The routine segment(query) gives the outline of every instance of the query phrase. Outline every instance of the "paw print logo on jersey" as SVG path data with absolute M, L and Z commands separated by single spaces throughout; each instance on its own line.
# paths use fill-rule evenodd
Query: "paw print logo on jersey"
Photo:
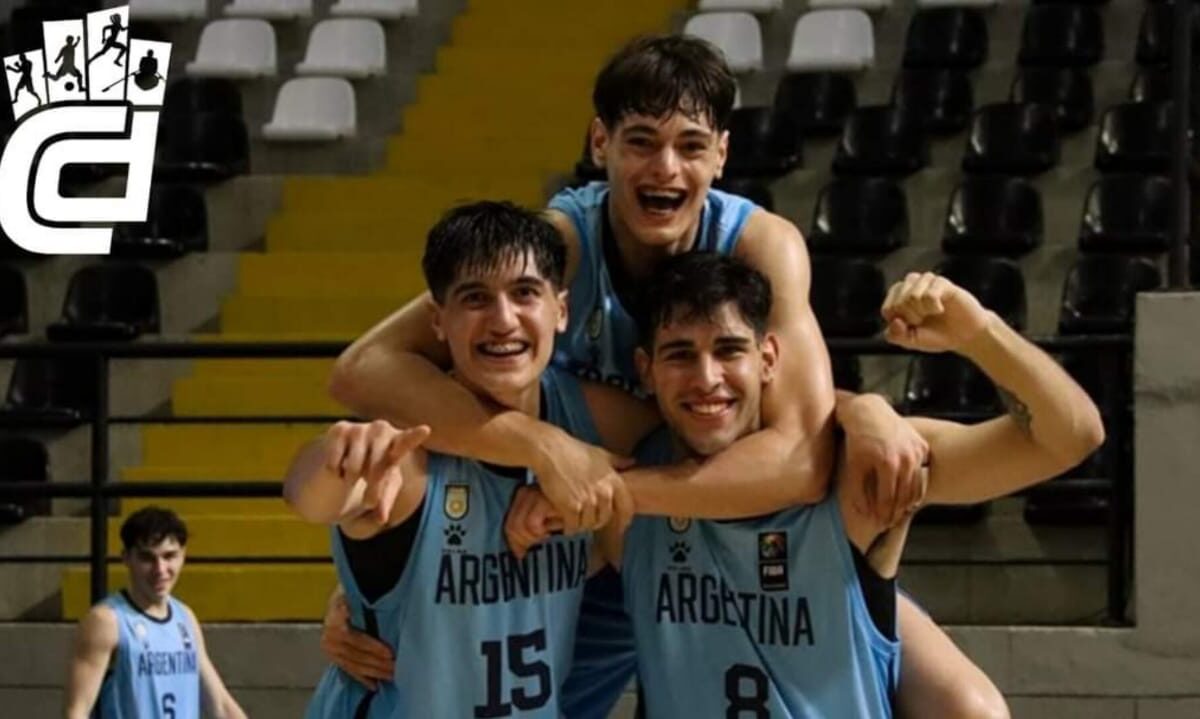
M 463 539 L 466 533 L 466 529 L 460 525 L 456 524 L 452 524 L 444 529 L 445 540 L 448 547 L 459 547 L 463 544 Z
M 679 564 L 685 564 L 688 560 L 691 549 L 690 545 L 686 542 L 682 541 L 678 541 L 669 546 L 673 562 Z
M 85 18 L 50 21 L 42 24 L 43 49 L 18 53 L 2 58 L 15 127 L 0 158 L 0 226 L 16 245 L 37 254 L 109 254 L 114 223 L 146 221 L 160 108 L 163 102 L 172 44 L 129 38 L 128 6 L 90 12 Z M 115 165 L 127 167 L 124 196 L 113 197 L 64 197 L 59 188 L 61 171 L 66 164 Z

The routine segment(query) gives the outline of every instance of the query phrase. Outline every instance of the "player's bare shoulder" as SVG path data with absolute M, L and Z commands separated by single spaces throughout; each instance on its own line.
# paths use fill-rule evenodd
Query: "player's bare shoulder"
M 763 272 L 769 271 L 775 262 L 803 260 L 807 264 L 807 249 L 803 235 L 797 226 L 786 218 L 761 208 L 756 208 L 747 219 L 738 240 L 734 255 Z
M 543 209 L 541 214 L 542 218 L 554 227 L 558 232 L 566 247 L 566 258 L 565 279 L 568 284 L 573 278 L 579 266 L 581 256 L 579 232 L 570 216 L 563 211 L 551 208 Z
M 82 643 L 94 649 L 115 649 L 119 640 L 118 618 L 115 611 L 105 603 L 100 603 L 93 606 L 81 620 L 78 627 L 78 636 Z

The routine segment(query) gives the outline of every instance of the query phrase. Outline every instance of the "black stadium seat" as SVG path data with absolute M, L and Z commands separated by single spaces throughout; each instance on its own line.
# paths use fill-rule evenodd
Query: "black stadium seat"
M 774 100 L 774 109 L 777 117 L 785 118 L 784 125 L 799 129 L 803 136 L 823 136 L 840 134 L 846 119 L 857 105 L 856 92 L 852 78 L 845 74 L 829 72 L 797 73 L 786 75 L 778 84 Z
M 49 481 L 49 462 L 47 450 L 42 443 L 33 439 L 22 437 L 0 438 L 0 482 L 29 482 L 44 483 Z M 50 497 L 19 499 L 0 503 L 0 525 L 17 523 L 35 515 L 46 515 L 50 513 Z
M 165 181 L 218 181 L 249 172 L 249 139 L 245 123 L 238 117 L 216 113 L 201 113 L 196 115 L 171 118 L 166 121 L 160 135 L 156 178 Z
M 1114 175 L 1101 178 L 1090 187 L 1085 200 L 1079 237 L 1080 249 L 1087 252 L 1162 252 L 1168 250 L 1172 202 L 1170 181 L 1165 177 L 1133 175 Z
M 912 117 L 927 132 L 934 134 L 951 134 L 963 130 L 970 121 L 973 108 L 973 94 L 970 81 L 965 71 L 953 69 L 904 69 L 899 72 L 893 87 L 891 103 L 903 113 Z
M 1036 189 L 1023 179 L 999 176 L 967 177 L 953 192 L 949 201 L 943 236 L 942 249 L 949 254 L 970 253 L 979 254 L 1018 255 L 1030 251 L 1042 243 L 1043 217 L 1041 198 Z
M 54 341 L 120 341 L 133 339 L 144 333 L 157 333 L 159 329 L 159 307 L 157 283 L 153 272 L 147 268 L 131 264 L 102 264 L 83 268 L 71 277 L 64 303 L 62 319 L 47 327 L 47 337 Z
M 994 386 L 987 376 L 968 361 L 951 353 L 917 355 L 910 363 L 904 391 L 903 414 L 935 417 L 970 423 L 974 423 L 998 414 L 1000 405 Z
M 987 25 L 983 15 L 978 10 L 965 8 L 935 8 L 920 10 L 914 13 L 908 27 L 903 62 L 904 67 L 945 67 L 972 68 L 981 65 L 987 57 L 988 51 Z
M 151 192 L 147 220 L 142 223 L 117 224 L 114 232 L 112 250 L 114 256 L 143 259 L 166 259 L 180 257 L 190 252 L 204 251 L 208 244 L 207 212 L 203 195 L 198 189 L 184 185 L 155 185 Z
M 1098 133 L 1094 160 L 1096 168 L 1104 172 L 1122 172 L 1165 173 L 1169 171 L 1172 152 L 1170 127 L 1172 103 L 1167 102 L 1152 103 L 1122 103 L 1109 108 L 1102 116 Z
M 729 150 L 724 172 L 732 177 L 769 177 L 784 174 L 800 166 L 802 161 L 802 137 L 796 129 L 785 125 L 786 119 L 782 117 L 777 121 L 773 108 L 763 107 L 752 107 L 735 109 L 729 120 Z
M 1161 286 L 1161 276 L 1156 266 L 1146 258 L 1108 255 L 1088 255 L 1080 258 L 1070 269 L 1064 283 L 1058 329 L 1060 334 L 1110 333 L 1132 332 L 1135 314 L 1136 293 L 1156 289 Z
M 771 190 L 764 182 L 747 178 L 722 179 L 715 183 L 717 189 L 747 198 L 768 211 L 774 212 L 774 200 Z
M 1054 111 L 1050 106 L 1027 103 L 998 103 L 985 106 L 977 112 L 972 123 L 962 164 L 963 170 L 973 173 L 993 173 L 1026 175 L 1044 172 L 1058 164 L 1060 151 L 1058 133 Z
M 0 338 L 10 334 L 21 334 L 28 331 L 28 307 L 26 283 L 22 272 L 14 267 L 0 265 Z
M 1151 2 L 1146 4 L 1139 28 L 1135 56 L 1137 63 L 1144 65 L 1167 65 L 1172 63 L 1174 23 L 1174 6 L 1170 3 L 1157 3 Z M 1192 46 L 1197 48 L 1200 37 L 1200 13 L 1193 4 L 1192 9 Z
M 14 365 L 4 405 L 0 407 L 0 424 L 23 429 L 39 425 L 72 426 L 84 421 L 92 412 L 96 399 L 96 367 L 89 358 L 20 358 Z
M 967 290 L 979 300 L 981 304 L 993 311 L 1011 326 L 1019 330 L 1024 329 L 1026 324 L 1027 306 L 1024 278 L 1017 264 L 1011 260 L 984 256 L 958 256 L 946 260 L 939 265 L 938 272 L 957 285 Z
M 868 336 L 875 334 L 881 329 L 882 323 L 880 313 L 885 291 L 884 279 L 880 270 L 872 264 L 863 260 L 817 257 L 812 260 L 812 276 L 811 299 L 813 308 L 824 334 L 831 337 Z
M 841 353 L 831 353 L 831 360 L 833 379 L 835 388 L 853 392 L 860 392 L 863 384 L 861 363 L 857 355 Z
M 230 80 L 218 78 L 183 78 L 172 83 L 165 91 L 163 110 L 164 116 L 188 116 L 200 113 L 215 113 L 242 117 L 243 111 L 242 98 L 237 86 Z
M 1017 103 L 1035 103 L 1053 106 L 1060 132 L 1076 132 L 1090 125 L 1094 111 L 1094 102 L 1092 84 L 1086 70 L 1074 68 L 1028 67 L 1019 69 L 1014 80 L 1010 94 L 1010 101 Z
M 837 147 L 833 167 L 835 174 L 882 175 L 908 175 L 929 164 L 929 149 L 928 140 L 917 122 L 891 106 L 859 107 L 848 119 Z
M 833 180 L 820 191 L 816 203 L 811 231 L 806 238 L 810 251 L 816 254 L 845 254 L 858 255 L 887 253 L 907 244 L 909 230 L 906 198 L 903 190 L 898 183 L 886 178 L 862 178 L 846 177 Z
M 1019 64 L 1026 66 L 1084 67 L 1096 64 L 1104 55 L 1104 36 L 1101 16 L 1097 8 L 1078 4 L 1033 5 L 1027 10 L 1018 57 Z

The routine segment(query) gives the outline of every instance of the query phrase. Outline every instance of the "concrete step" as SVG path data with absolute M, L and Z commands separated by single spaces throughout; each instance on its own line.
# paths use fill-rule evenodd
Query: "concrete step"
M 183 570 L 174 594 L 190 606 L 202 621 L 265 621 L 318 620 L 323 614 L 331 591 L 335 584 L 332 564 L 204 564 L 192 563 Z M 90 608 L 88 568 L 70 567 L 64 573 L 62 587 L 63 619 L 77 620 Z M 128 573 L 122 565 L 109 566 L 108 581 L 110 587 L 121 587 Z
M 330 551 L 328 527 L 307 523 L 294 516 L 270 516 L 254 517 L 238 515 L 183 515 L 189 531 L 187 558 L 272 557 L 326 557 Z M 122 545 L 118 531 L 124 517 L 110 519 L 108 526 L 109 556 L 119 556 Z
M 230 377 L 226 378 L 189 378 L 176 382 L 172 397 L 172 410 L 176 416 L 211 416 L 215 415 L 244 416 L 267 414 L 274 415 L 299 415 L 344 416 L 347 410 L 330 399 L 326 392 L 324 383 L 314 384 L 285 377 L 279 378 Z
M 232 424 L 174 424 L 144 425 L 142 429 L 142 462 L 140 466 L 127 468 L 127 473 L 137 473 L 138 476 L 127 476 L 129 480 L 155 479 L 151 471 L 156 467 L 173 473 L 178 468 L 194 467 L 209 470 L 221 469 L 226 472 L 238 472 L 269 468 L 279 469 L 299 447 L 324 431 L 326 425 L 315 423 L 274 424 Z M 244 381 L 260 381 L 265 378 L 249 376 Z M 237 381 L 237 377 L 228 377 L 223 381 Z M 210 377 L 202 381 L 222 381 Z M 195 478 L 204 478 L 205 474 L 197 474 Z
M 240 258 L 237 296 L 244 298 L 362 298 L 373 297 L 395 299 L 397 287 L 424 287 L 424 279 L 421 268 L 422 245 L 415 243 L 397 243 L 396 252 L 329 253 L 316 252 L 247 254 Z M 356 230 L 387 229 L 392 218 L 289 214 L 286 219 L 295 221 L 294 235 L 302 231 L 322 234 L 321 226 L 327 223 L 330 229 L 343 227 L 346 233 L 361 236 Z M 306 221 L 309 227 L 299 231 Z
M 121 513 L 127 515 L 149 506 L 159 506 L 171 509 L 181 516 L 191 518 L 203 516 L 212 517 L 238 516 L 243 517 L 271 517 L 286 518 L 294 515 L 281 498 L 249 498 L 231 497 L 229 498 L 122 498 L 119 504 Z
M 314 358 L 312 359 L 237 359 L 197 360 L 192 364 L 193 376 L 247 376 L 262 377 L 289 376 L 308 379 L 317 382 L 327 381 L 334 362 L 332 358 Z
M 403 177 L 392 175 L 378 175 L 369 177 L 317 176 L 289 179 L 283 184 L 282 207 L 285 212 L 297 211 L 313 214 L 323 211 L 364 212 L 389 211 L 399 215 L 404 209 L 430 206 L 444 208 L 470 197 L 505 197 L 524 204 L 537 205 L 544 200 L 541 183 L 502 171 L 493 173 L 484 172 L 467 174 L 445 180 L 435 176 Z
M 448 205 L 431 205 L 409 212 L 380 212 L 362 213 L 354 211 L 285 212 L 272 218 L 266 228 L 268 252 L 316 252 L 354 248 L 358 251 L 388 252 L 394 250 L 411 255 L 414 251 L 418 260 L 429 230 L 449 207 Z
M 340 336 L 348 340 L 356 338 L 373 325 L 424 291 L 424 284 L 413 282 L 406 286 L 397 284 L 390 286 L 394 293 L 391 297 L 328 298 L 282 297 L 277 298 L 233 296 L 225 301 L 221 316 L 221 329 L 239 333 L 261 333 L 265 334 L 314 332 Z

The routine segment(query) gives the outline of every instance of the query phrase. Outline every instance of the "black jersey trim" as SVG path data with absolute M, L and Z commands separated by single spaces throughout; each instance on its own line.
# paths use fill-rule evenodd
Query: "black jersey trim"
M 165 618 L 160 619 L 148 614 L 133 600 L 126 589 L 121 589 L 120 593 L 125 600 L 134 610 L 147 619 L 157 624 L 164 625 L 170 623 L 173 618 L 173 608 L 169 598 L 167 604 L 167 614 Z

